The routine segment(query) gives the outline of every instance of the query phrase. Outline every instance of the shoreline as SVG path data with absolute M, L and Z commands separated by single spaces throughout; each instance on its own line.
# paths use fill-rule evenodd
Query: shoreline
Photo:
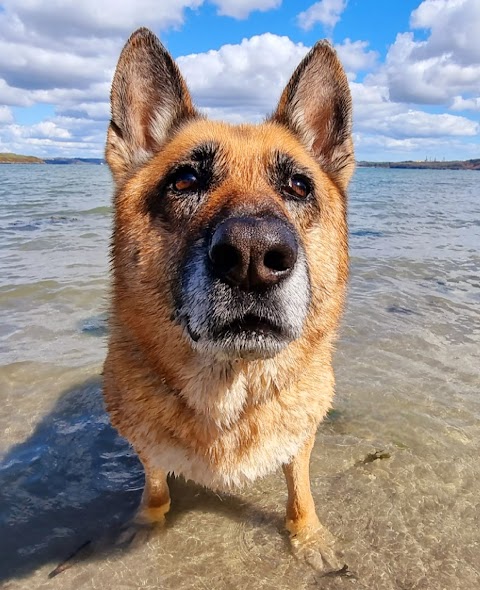
M 457 161 L 416 161 L 386 162 L 357 161 L 357 168 L 381 168 L 404 169 L 433 170 L 480 170 L 480 159 L 471 159 L 473 160 Z

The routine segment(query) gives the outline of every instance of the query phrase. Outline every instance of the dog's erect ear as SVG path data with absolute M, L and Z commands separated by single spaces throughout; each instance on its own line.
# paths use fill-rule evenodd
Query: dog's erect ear
M 196 113 L 186 85 L 173 59 L 153 33 L 144 27 L 132 34 L 121 53 L 112 84 L 111 97 L 111 120 L 107 135 L 106 158 L 116 182 L 120 183 L 138 166 L 152 156 L 165 141 L 169 133 L 185 119 L 195 117 Z
M 310 51 L 296 69 L 282 94 L 276 111 L 272 116 L 271 120 L 285 125 L 300 138 L 302 142 L 311 152 L 322 167 L 332 178 L 342 190 L 345 190 L 353 172 L 355 163 L 351 134 L 352 116 L 351 96 L 346 75 L 334 49 L 327 41 L 320 41 Z

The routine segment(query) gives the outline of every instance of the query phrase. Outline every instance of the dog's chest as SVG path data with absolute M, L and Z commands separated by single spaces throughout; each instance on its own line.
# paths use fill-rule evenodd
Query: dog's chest
M 188 385 L 180 394 L 188 406 L 194 410 L 199 423 L 203 423 L 206 436 L 201 440 L 190 439 L 187 435 L 183 440 L 164 438 L 149 448 L 150 459 L 156 466 L 168 472 L 183 476 L 213 489 L 229 489 L 243 485 L 267 474 L 286 463 L 297 453 L 312 429 L 312 422 L 304 412 L 300 420 L 293 400 L 288 399 L 288 392 L 279 393 L 276 380 L 276 371 L 264 364 L 262 372 L 255 371 L 231 373 L 221 366 L 212 367 L 188 381 Z

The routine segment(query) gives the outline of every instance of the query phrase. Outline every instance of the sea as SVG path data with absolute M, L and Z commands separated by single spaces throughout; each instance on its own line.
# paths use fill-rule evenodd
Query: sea
M 0 165 L 0 587 L 11 590 L 50 589 L 256 589 L 475 590 L 480 588 L 480 172 L 358 168 L 349 191 L 351 270 L 348 299 L 335 355 L 337 391 L 334 408 L 319 429 L 311 463 L 312 488 L 320 520 L 339 539 L 346 570 L 324 578 L 291 554 L 283 523 L 286 489 L 282 473 L 276 473 L 232 495 L 219 495 L 180 479 L 172 480 L 172 510 L 163 529 L 125 537 L 125 526 L 140 501 L 144 480 L 141 466 L 127 443 L 111 428 L 101 400 L 101 370 L 106 351 L 109 290 L 109 244 L 112 220 L 112 182 L 107 166 Z

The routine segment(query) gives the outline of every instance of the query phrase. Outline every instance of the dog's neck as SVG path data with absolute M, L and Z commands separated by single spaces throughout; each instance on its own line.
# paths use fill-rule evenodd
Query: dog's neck
M 281 389 L 285 387 L 285 380 L 279 372 L 278 363 L 270 359 L 251 361 L 217 361 L 213 359 L 208 363 L 204 358 L 201 362 L 193 363 L 189 366 L 184 367 L 181 375 L 184 386 L 177 394 L 181 396 L 185 403 L 204 419 L 221 429 L 227 429 L 239 420 L 243 413 L 247 411 L 249 407 L 264 403 L 278 395 Z
M 204 422 L 206 430 L 226 431 L 235 424 L 254 407 L 279 398 L 295 385 L 300 377 L 299 371 L 309 365 L 312 351 L 297 346 L 297 342 L 293 343 L 274 358 L 259 360 L 228 360 L 200 354 L 186 345 L 182 346 L 177 342 L 174 357 L 177 362 L 172 365 L 172 351 L 168 349 L 152 348 L 143 347 L 132 330 L 125 324 L 112 325 L 112 347 L 122 358 L 123 365 L 129 367 L 128 371 L 131 375 L 142 374 L 142 382 L 155 390 L 156 394 L 175 398 L 194 412 L 200 422 Z M 329 344 L 326 340 L 323 344 L 323 353 L 329 357 L 325 361 L 330 360 Z

